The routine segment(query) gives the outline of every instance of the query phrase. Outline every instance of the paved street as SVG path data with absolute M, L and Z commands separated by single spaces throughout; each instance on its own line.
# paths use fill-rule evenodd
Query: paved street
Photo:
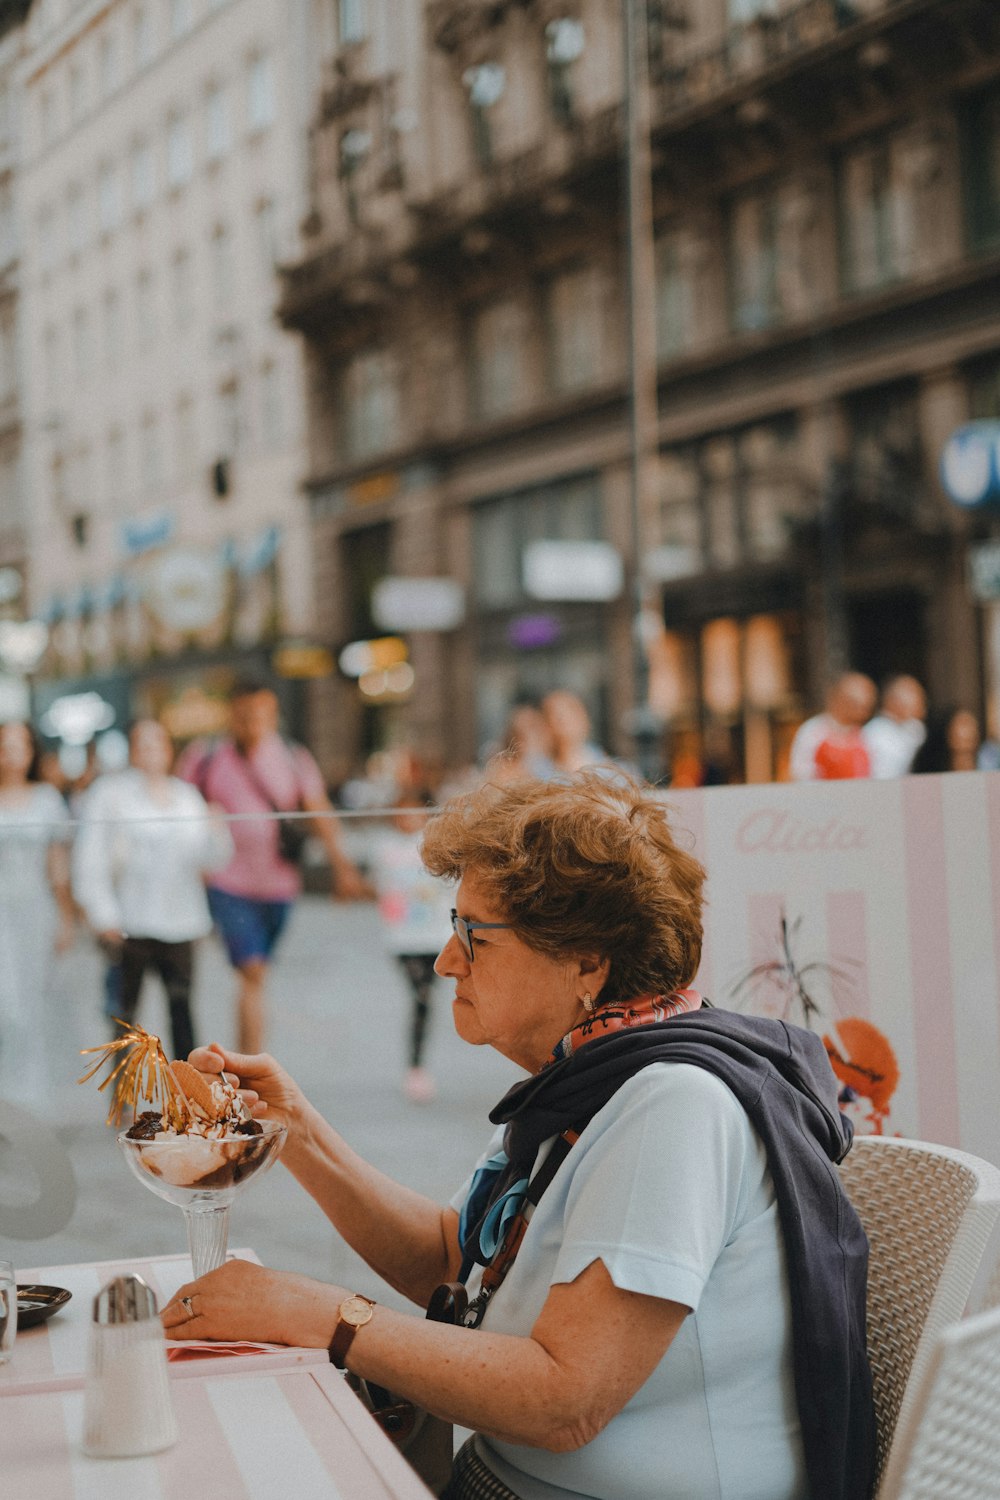
M 321 897 L 306 897 L 288 929 L 273 976 L 271 1048 L 356 1149 L 387 1172 L 444 1202 L 462 1179 L 491 1130 L 485 1114 L 517 1074 L 513 1066 L 489 1050 L 469 1048 L 453 1035 L 448 985 L 440 986 L 426 1060 L 440 1083 L 438 1097 L 431 1105 L 413 1106 L 401 1097 L 409 996 L 392 960 L 383 954 L 375 908 L 334 906 Z M 43 1022 L 50 1042 L 53 1095 L 47 1107 L 71 1153 L 80 1192 L 75 1213 L 62 1233 L 40 1242 L 0 1240 L 0 1253 L 22 1266 L 168 1252 L 186 1247 L 180 1211 L 145 1192 L 131 1176 L 103 1122 L 106 1106 L 94 1083 L 76 1087 L 82 1064 L 78 1048 L 101 1042 L 105 1024 L 100 1011 L 100 963 L 92 947 L 83 939 L 60 965 Z M 230 1244 L 252 1246 L 266 1263 L 345 1283 L 380 1296 L 380 1283 L 339 1240 L 318 1209 L 279 1165 L 238 1199 L 232 1211 Z M 197 987 L 197 1031 L 201 1040 L 231 1041 L 233 979 L 214 938 L 201 948 Z M 0 1198 L 31 1192 L 0 1144 Z M 160 1031 L 166 1021 L 157 986 L 149 985 L 139 1018 L 148 1029 Z

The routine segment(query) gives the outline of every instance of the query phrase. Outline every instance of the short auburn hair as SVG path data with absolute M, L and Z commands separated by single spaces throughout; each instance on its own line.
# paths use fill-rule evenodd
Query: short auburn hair
M 500 786 L 489 784 L 453 799 L 429 823 L 423 839 L 423 862 L 431 873 L 454 880 L 472 872 L 519 937 L 532 949 L 559 960 L 588 954 L 609 961 L 609 975 L 598 1004 L 669 992 L 691 983 L 699 965 L 702 941 L 703 866 L 675 841 L 664 802 L 620 773 L 581 771 L 565 783 L 527 779 Z

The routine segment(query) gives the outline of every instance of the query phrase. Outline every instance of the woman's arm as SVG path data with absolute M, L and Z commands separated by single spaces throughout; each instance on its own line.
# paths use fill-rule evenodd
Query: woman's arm
M 400 1185 L 362 1159 L 308 1102 L 300 1089 L 269 1055 L 237 1055 L 214 1047 L 195 1050 L 190 1062 L 209 1074 L 227 1070 L 238 1075 L 244 1095 L 256 1115 L 280 1121 L 289 1127 L 281 1160 L 320 1207 L 343 1238 L 387 1283 L 424 1307 L 436 1285 L 456 1275 L 460 1262 L 456 1213 Z
M 49 845 L 47 853 L 47 874 L 59 914 L 59 925 L 55 941 L 56 951 L 61 953 L 70 947 L 73 941 L 76 919 L 76 913 L 71 891 L 70 878 L 70 857 L 67 845 L 61 842 L 54 842 Z
M 570 1283 L 553 1286 L 528 1338 L 433 1323 L 378 1305 L 370 1322 L 357 1331 L 346 1358 L 349 1369 L 429 1408 L 434 1414 L 504 1441 L 556 1451 L 570 1451 L 592 1440 L 620 1411 L 658 1365 L 690 1310 L 680 1303 L 617 1289 L 602 1261 L 595 1260 Z M 180 1291 L 162 1315 L 171 1338 L 249 1338 L 323 1347 L 331 1340 L 347 1290 L 234 1260 Z M 179 1303 L 182 1296 L 191 1297 L 196 1315 L 190 1319 Z

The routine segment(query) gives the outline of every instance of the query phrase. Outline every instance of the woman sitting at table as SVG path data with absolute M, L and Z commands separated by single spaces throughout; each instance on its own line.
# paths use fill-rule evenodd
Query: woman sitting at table
M 368 1266 L 423 1308 L 439 1283 L 461 1278 L 472 1300 L 466 1324 L 430 1322 L 305 1278 L 235 1260 L 182 1289 L 163 1314 L 171 1338 L 248 1338 L 330 1348 L 334 1362 L 475 1432 L 457 1456 L 448 1497 L 751 1500 L 865 1500 L 871 1485 L 875 1430 L 863 1327 L 868 1243 L 832 1166 L 850 1147 L 850 1126 L 838 1113 L 836 1085 L 819 1038 L 788 1024 L 712 1010 L 689 986 L 700 961 L 703 869 L 673 839 L 664 805 L 632 784 L 583 771 L 568 785 L 526 781 L 457 797 L 427 829 L 423 856 L 432 873 L 460 881 L 451 937 L 436 964 L 455 983 L 455 1028 L 471 1045 L 490 1045 L 529 1072 L 490 1114 L 499 1129 L 468 1183 L 445 1209 L 389 1180 L 355 1155 L 271 1058 L 200 1049 L 191 1060 L 207 1072 L 235 1072 L 255 1113 L 287 1123 L 286 1164 Z

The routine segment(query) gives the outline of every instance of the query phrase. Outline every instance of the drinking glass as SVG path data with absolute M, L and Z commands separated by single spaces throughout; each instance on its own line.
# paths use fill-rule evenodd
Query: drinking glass
M 195 1279 L 225 1263 L 230 1206 L 239 1190 L 274 1163 L 285 1141 L 287 1126 L 267 1120 L 261 1122 L 262 1133 L 217 1140 L 191 1135 L 179 1135 L 165 1140 L 131 1139 L 124 1132 L 116 1138 L 135 1176 L 153 1193 L 184 1210 Z
M 17 1330 L 18 1311 L 16 1273 L 13 1263 L 8 1260 L 0 1259 L 0 1364 L 8 1361 L 11 1357 Z

